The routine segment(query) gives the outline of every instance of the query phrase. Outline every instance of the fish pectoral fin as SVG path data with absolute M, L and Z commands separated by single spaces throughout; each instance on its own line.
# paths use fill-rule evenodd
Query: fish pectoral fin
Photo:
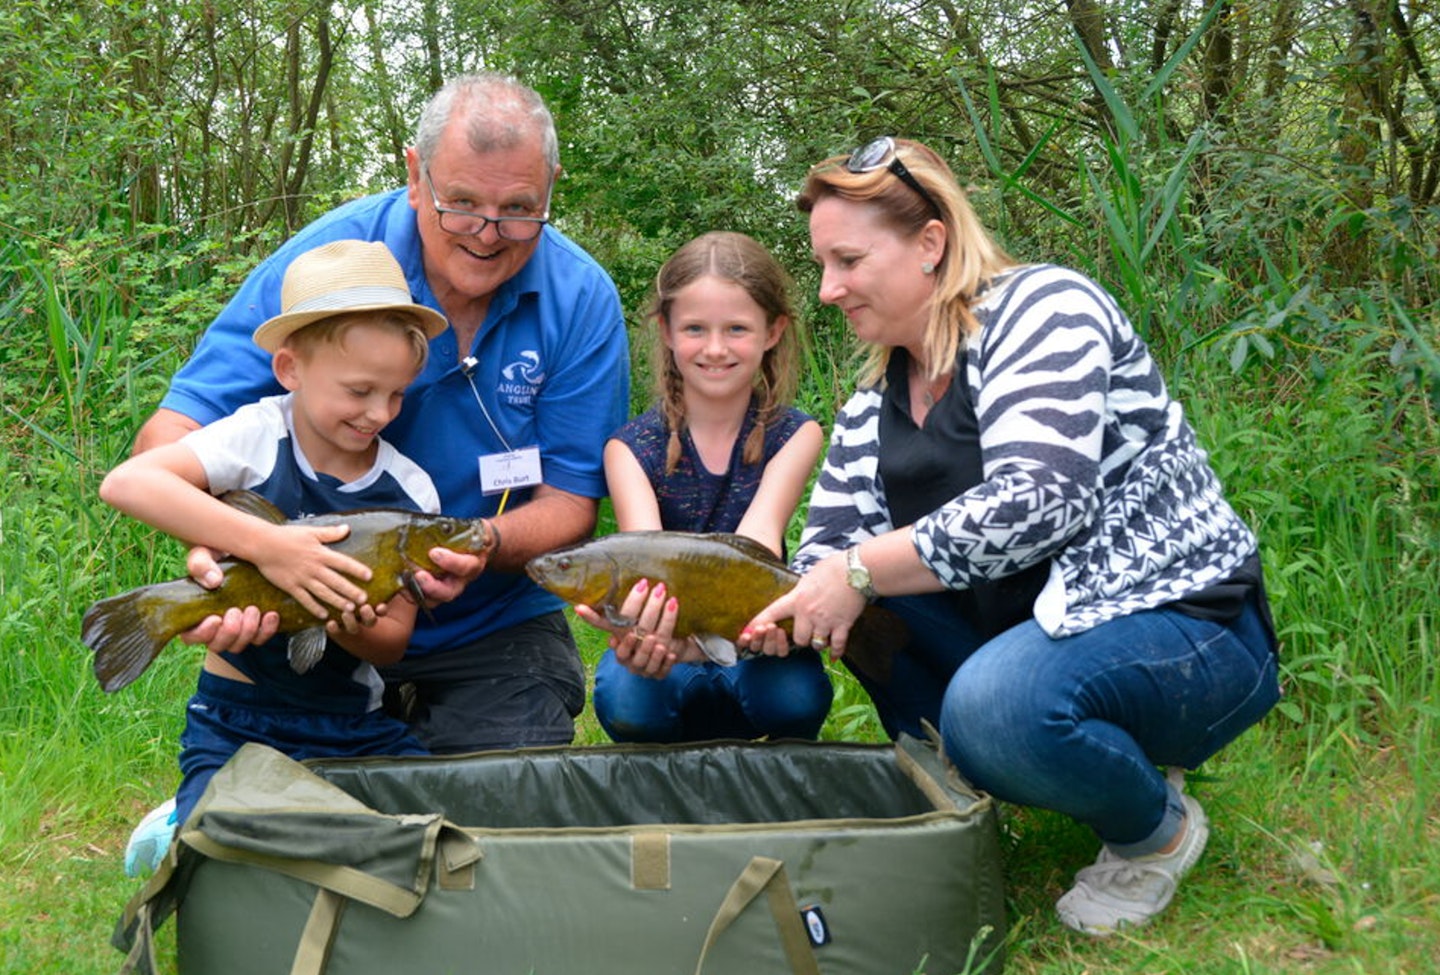
M 409 569 L 401 573 L 400 579 L 403 589 L 413 600 L 418 608 L 433 626 L 437 621 L 416 578 L 415 573 Z
M 692 635 L 692 639 L 698 644 L 705 655 L 710 661 L 725 667 L 733 666 L 740 658 L 737 648 L 734 642 L 727 638 L 713 633 L 697 633 Z
M 284 524 L 289 520 L 281 510 L 262 496 L 252 491 L 244 489 L 236 489 L 222 493 L 219 498 L 224 503 L 238 510 L 271 523 Z
M 637 621 L 637 618 L 628 617 L 622 614 L 612 605 L 607 604 L 602 607 L 605 618 L 611 625 L 622 628 L 626 628 L 633 627 Z
M 293 633 L 288 642 L 287 658 L 293 671 L 298 674 L 305 674 L 315 666 L 324 655 L 327 645 L 326 629 L 322 626 L 315 626 Z
M 910 638 L 909 629 L 902 618 L 891 611 L 879 606 L 869 606 L 852 625 L 845 655 L 850 665 L 883 686 L 891 681 L 894 652 L 908 643 Z

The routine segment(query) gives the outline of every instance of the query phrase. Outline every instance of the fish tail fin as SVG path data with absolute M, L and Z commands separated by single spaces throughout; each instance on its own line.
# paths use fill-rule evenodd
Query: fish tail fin
M 171 629 L 156 617 L 149 587 L 141 588 L 96 602 L 86 612 L 82 621 L 82 642 L 93 651 L 92 670 L 105 692 L 112 693 L 131 683 L 148 667 L 180 629 Z
M 846 646 L 845 657 L 854 668 L 880 684 L 888 684 L 892 673 L 894 654 L 909 642 L 909 628 L 897 614 L 878 606 L 870 606 L 858 617 L 851 629 Z
M 294 632 L 288 640 L 287 657 L 292 670 L 298 674 L 305 674 L 315 666 L 324 655 L 327 645 L 327 636 L 325 626 L 316 626 Z

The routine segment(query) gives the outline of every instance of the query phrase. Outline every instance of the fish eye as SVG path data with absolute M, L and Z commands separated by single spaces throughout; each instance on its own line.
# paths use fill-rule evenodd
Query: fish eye
M 567 570 L 571 568 L 572 564 L 572 560 L 570 556 L 562 556 L 557 561 L 558 567 L 562 570 Z

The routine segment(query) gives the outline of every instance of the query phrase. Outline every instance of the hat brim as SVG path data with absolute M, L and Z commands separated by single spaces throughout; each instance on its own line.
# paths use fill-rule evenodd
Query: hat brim
M 412 314 L 419 319 L 428 339 L 433 339 L 445 331 L 449 326 L 448 320 L 438 312 L 426 306 L 413 303 L 382 303 L 377 304 L 313 310 L 300 312 L 283 313 L 266 321 L 256 328 L 252 338 L 262 349 L 273 354 L 281 348 L 287 337 L 304 326 L 323 319 L 348 314 L 393 310 Z

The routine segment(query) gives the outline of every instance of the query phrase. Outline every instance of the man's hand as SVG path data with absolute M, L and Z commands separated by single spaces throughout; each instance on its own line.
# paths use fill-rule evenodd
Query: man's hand
M 430 607 L 451 601 L 459 596 L 466 586 L 483 572 L 487 563 L 487 556 L 457 552 L 443 548 L 434 548 L 427 553 L 441 571 L 435 574 L 422 569 L 415 573 L 415 579 L 425 600 L 425 604 Z

